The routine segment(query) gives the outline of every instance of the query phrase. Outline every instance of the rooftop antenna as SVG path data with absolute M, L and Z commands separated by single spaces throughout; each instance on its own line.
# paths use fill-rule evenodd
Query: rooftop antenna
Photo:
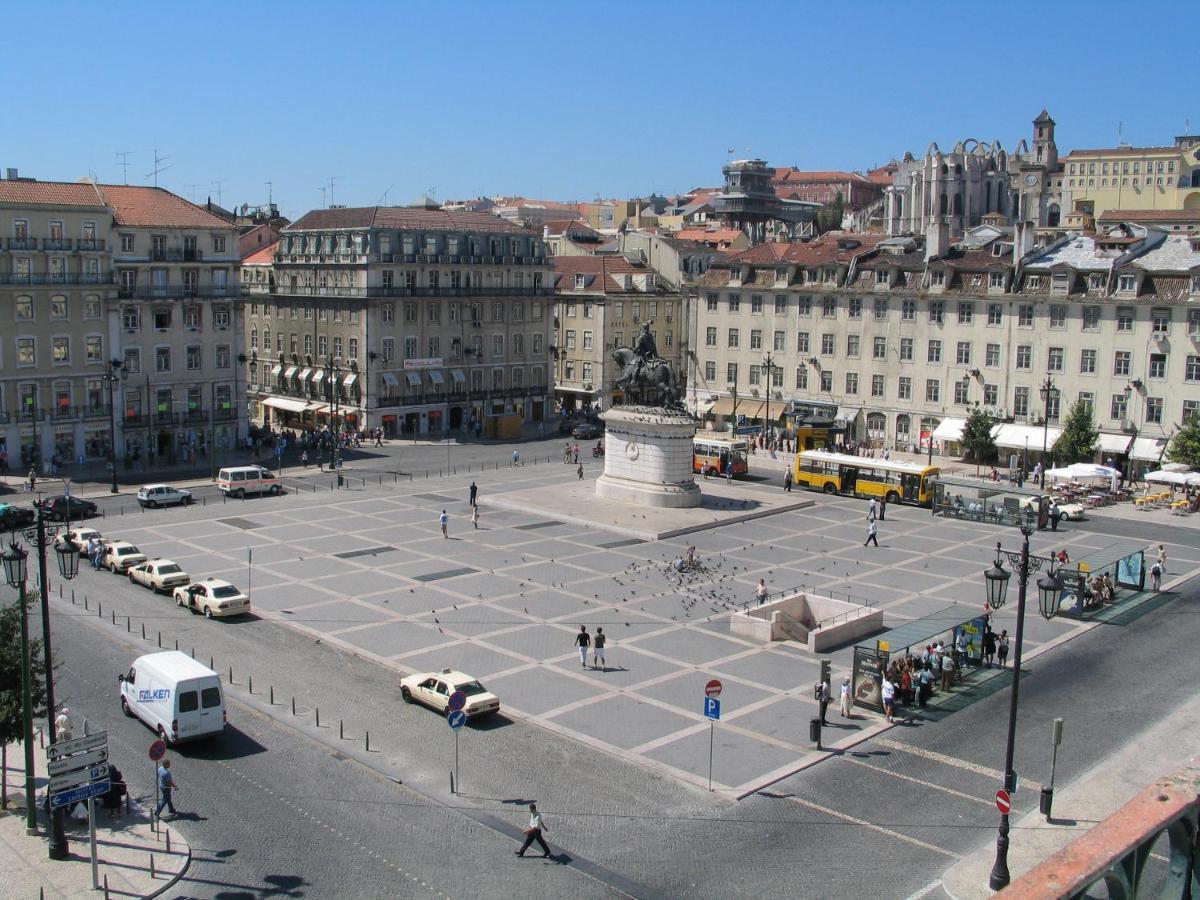
M 334 207 L 334 191 L 336 180 L 342 176 L 330 176 L 329 179 L 328 198 L 330 207 Z
M 123 169 L 123 182 L 126 186 L 128 183 L 128 157 L 132 155 L 134 151 L 127 151 L 123 152 L 117 152 L 116 156 Z
M 158 175 L 173 167 L 160 165 L 172 157 L 168 156 L 159 156 L 157 148 L 153 148 L 154 168 L 152 172 L 147 174 L 145 177 L 154 179 L 154 187 L 158 188 Z
M 318 188 L 322 194 L 322 208 L 327 208 L 327 193 L 329 189 L 323 185 Z
M 432 199 L 436 199 L 436 194 L 438 190 L 438 186 L 432 186 L 426 189 L 427 195 Z
M 229 179 L 212 180 L 212 184 L 215 188 L 218 198 L 218 206 L 222 206 L 222 184 Z
M 388 195 L 394 186 L 394 182 L 382 193 L 380 205 L 385 206 L 387 205 L 387 201 Z
M 1118 146 L 1123 143 L 1123 121 L 1118 121 Z
M 1185 118 L 1185 125 L 1184 134 L 1186 135 L 1190 134 L 1190 118 Z
M 189 184 L 184 186 L 188 189 L 190 195 L 190 199 L 193 204 L 197 203 L 195 197 L 196 188 L 204 186 L 200 184 Z

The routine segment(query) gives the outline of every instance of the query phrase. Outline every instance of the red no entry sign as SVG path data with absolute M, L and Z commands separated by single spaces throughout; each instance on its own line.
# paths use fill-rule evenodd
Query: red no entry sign
M 1010 794 L 1005 790 L 1001 789 L 996 792 L 996 807 L 1001 814 L 1008 815 L 1011 809 Z
M 712 698 L 720 697 L 719 696 L 722 690 L 722 684 L 720 680 L 713 679 L 706 683 L 705 692 L 706 696 Z
M 150 760 L 156 762 L 160 760 L 165 756 L 167 748 L 165 743 L 161 740 L 155 740 L 150 747 L 148 753 Z

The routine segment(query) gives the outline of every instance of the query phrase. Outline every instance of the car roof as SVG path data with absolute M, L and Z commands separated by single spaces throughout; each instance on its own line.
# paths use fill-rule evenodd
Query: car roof
M 220 579 L 210 577 L 203 580 L 202 584 L 211 587 L 229 586 L 234 587 L 230 582 Z
M 170 487 L 170 485 L 163 483 L 155 483 L 151 484 L 146 484 L 142 486 L 141 490 L 149 490 L 159 488 L 163 488 Z
M 119 539 L 114 539 L 107 542 L 110 547 L 121 546 L 136 546 L 130 542 L 125 540 Z

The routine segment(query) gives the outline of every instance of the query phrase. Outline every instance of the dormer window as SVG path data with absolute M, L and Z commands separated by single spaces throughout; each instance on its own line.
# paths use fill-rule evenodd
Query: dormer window
M 586 275 L 581 273 L 574 275 L 575 281 L 575 289 L 583 289 L 586 285 Z
M 1027 290 L 1037 290 L 1041 288 L 1042 284 L 1042 277 L 1039 275 L 1032 275 L 1027 277 L 1026 286 Z
M 1132 274 L 1122 274 L 1118 276 L 1118 291 L 1122 293 L 1132 293 L 1136 292 L 1136 276 Z
M 875 273 L 875 284 L 878 286 L 888 286 L 889 274 L 887 270 L 877 270 Z
M 945 270 L 932 270 L 930 273 L 930 282 L 931 286 L 944 286 L 945 282 Z
M 1088 290 L 1097 292 L 1103 290 L 1104 284 L 1104 275 L 1094 273 L 1088 276 Z
M 1052 275 L 1051 284 L 1051 292 L 1057 294 L 1064 294 L 1068 293 L 1070 282 L 1070 276 L 1067 274 L 1059 274 L 1057 273 Z
M 1191 278 L 1191 293 L 1196 294 L 1200 294 L 1200 275 L 1193 275 Z
M 970 279 L 970 286 L 977 288 L 983 286 L 983 275 L 978 273 L 972 275 Z
M 989 287 L 992 288 L 999 289 L 1004 287 L 1004 272 L 991 272 L 989 275 Z

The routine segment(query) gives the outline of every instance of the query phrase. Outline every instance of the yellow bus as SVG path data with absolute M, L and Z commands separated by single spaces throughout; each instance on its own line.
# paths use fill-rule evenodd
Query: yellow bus
M 748 474 L 748 462 L 749 444 L 746 439 L 715 436 L 707 437 L 695 436 L 693 443 L 693 472 L 698 473 L 707 473 L 722 476 L 726 474 L 730 458 L 732 458 L 734 478 Z
M 904 502 L 931 507 L 936 479 L 940 468 L 913 463 L 885 460 L 818 450 L 807 450 L 796 454 L 793 467 L 793 477 L 797 485 L 831 494 L 886 498 L 889 503 Z

